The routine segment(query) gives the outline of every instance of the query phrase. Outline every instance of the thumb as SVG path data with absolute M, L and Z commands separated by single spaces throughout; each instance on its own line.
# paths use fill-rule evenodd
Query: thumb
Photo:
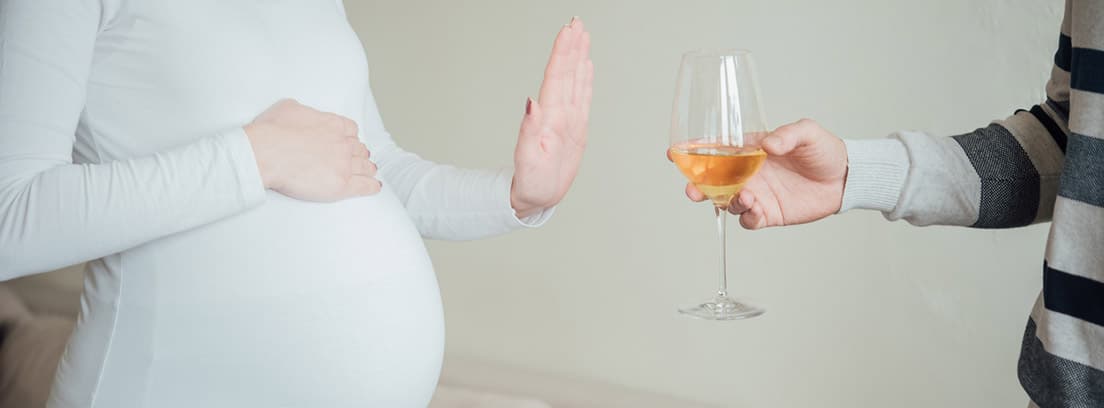
M 790 153 L 795 149 L 813 142 L 819 127 L 813 120 L 803 119 L 799 121 L 785 125 L 776 129 L 761 142 L 762 148 L 766 151 L 768 155 L 785 155 Z
M 540 128 L 543 113 L 538 102 L 532 98 L 528 98 L 519 136 L 519 143 L 537 142 L 537 137 L 540 133 Z

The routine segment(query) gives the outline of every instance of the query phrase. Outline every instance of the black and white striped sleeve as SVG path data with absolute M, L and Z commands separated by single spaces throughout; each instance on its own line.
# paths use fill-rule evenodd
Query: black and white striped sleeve
M 1069 129 L 1070 39 L 1065 23 L 1051 76 L 1047 86 L 1047 101 L 1027 109 L 1018 111 L 1012 116 L 971 132 L 951 137 L 937 137 L 918 132 L 899 132 L 885 140 L 847 140 L 849 172 L 841 211 L 857 208 L 881 210 L 891 220 L 903 219 L 917 225 L 957 225 L 981 228 L 1012 228 L 1050 220 L 1053 212 Z

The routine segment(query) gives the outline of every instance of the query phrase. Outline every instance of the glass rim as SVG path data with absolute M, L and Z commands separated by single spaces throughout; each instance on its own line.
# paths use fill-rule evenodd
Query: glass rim
M 732 56 L 739 57 L 751 56 L 751 50 L 740 48 L 699 48 L 686 51 L 682 54 L 684 58 L 720 57 Z

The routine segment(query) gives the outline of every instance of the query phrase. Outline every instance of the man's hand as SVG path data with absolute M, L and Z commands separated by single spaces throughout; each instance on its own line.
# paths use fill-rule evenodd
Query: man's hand
M 511 204 L 519 217 L 529 216 L 556 205 L 566 194 L 576 176 L 586 146 L 588 119 L 592 93 L 593 65 L 589 58 L 590 36 L 578 18 L 575 18 L 558 33 L 545 73 L 538 100 L 528 99 L 514 157 L 515 171 L 511 193 Z
M 762 168 L 732 201 L 728 211 L 740 216 L 740 224 L 745 228 L 749 229 L 800 224 L 815 221 L 836 213 L 840 210 L 847 171 L 847 152 L 843 141 L 813 121 L 805 119 L 776 129 L 757 142 L 769 156 Z M 686 195 L 694 201 L 702 201 L 707 198 L 692 185 L 687 184 Z

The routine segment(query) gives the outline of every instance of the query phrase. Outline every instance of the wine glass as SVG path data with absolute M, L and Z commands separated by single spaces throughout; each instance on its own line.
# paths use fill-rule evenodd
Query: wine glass
M 730 297 L 727 287 L 726 264 L 726 214 L 731 200 L 760 168 L 766 159 L 766 154 L 757 144 L 767 131 L 755 81 L 751 54 L 744 50 L 698 50 L 685 53 L 681 62 L 671 122 L 669 156 L 683 174 L 713 202 L 720 244 L 719 287 L 716 294 L 707 300 L 680 308 L 679 312 L 693 317 L 710 320 L 734 320 L 750 318 L 763 314 L 766 310 Z

